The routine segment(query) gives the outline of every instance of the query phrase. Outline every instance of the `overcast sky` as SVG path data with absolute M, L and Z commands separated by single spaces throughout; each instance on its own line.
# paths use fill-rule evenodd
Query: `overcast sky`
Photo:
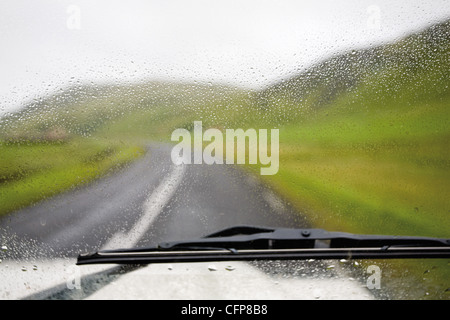
M 0 114 L 19 108 L 24 102 L 76 83 L 131 82 L 146 79 L 190 80 L 220 82 L 256 88 L 293 74 L 335 53 L 392 41 L 450 17 L 450 0 L 390 1 L 340 0 L 287 1 L 241 0 L 197 0 L 159 1 L 141 0 L 115 1 L 1 0 L 0 8 Z

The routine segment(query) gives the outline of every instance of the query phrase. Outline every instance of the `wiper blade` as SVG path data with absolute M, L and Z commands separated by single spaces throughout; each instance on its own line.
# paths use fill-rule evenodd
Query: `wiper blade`
M 77 265 L 106 263 L 125 264 L 136 264 L 215 261 L 263 260 L 339 259 L 348 259 L 353 258 L 364 259 L 421 258 L 450 258 L 450 239 L 420 237 L 369 235 L 361 235 L 339 232 L 330 232 L 320 229 L 303 229 L 273 228 L 246 226 L 238 226 L 219 231 L 204 237 L 187 241 L 169 242 L 161 243 L 158 247 L 130 249 L 106 250 L 80 255 L 77 261 Z

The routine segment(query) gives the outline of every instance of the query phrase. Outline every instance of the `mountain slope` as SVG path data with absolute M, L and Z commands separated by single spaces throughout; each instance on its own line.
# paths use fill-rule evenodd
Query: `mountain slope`
M 446 21 L 394 43 L 361 51 L 353 51 L 321 63 L 305 73 L 287 80 L 260 93 L 259 102 L 269 124 L 280 126 L 280 174 L 266 179 L 291 202 L 306 212 L 310 212 L 310 217 L 316 224 L 327 228 L 374 233 L 397 233 L 448 236 L 450 202 L 444 191 L 450 188 L 450 150 L 448 142 L 450 138 L 450 22 Z
M 288 106 L 297 108 L 317 110 L 333 104 L 344 96 L 352 96 L 352 102 L 359 103 L 375 103 L 379 107 L 381 103 L 391 100 L 416 101 L 420 99 L 430 100 L 431 96 L 448 100 L 450 79 L 450 20 L 445 22 L 432 26 L 421 32 L 414 34 L 394 43 L 361 50 L 356 50 L 333 57 L 313 66 L 304 73 L 285 80 L 258 93 L 259 105 L 266 110 L 268 106 L 284 104 Z

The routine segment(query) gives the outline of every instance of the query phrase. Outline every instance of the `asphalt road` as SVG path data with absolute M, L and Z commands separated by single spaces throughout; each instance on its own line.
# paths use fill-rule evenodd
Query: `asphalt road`
M 7 247 L 4 256 L 20 259 L 42 257 L 74 257 L 83 252 L 88 252 L 109 248 L 123 248 L 152 246 L 164 241 L 173 241 L 202 236 L 235 225 L 251 225 L 281 227 L 308 227 L 301 215 L 281 201 L 273 192 L 240 169 L 229 165 L 173 165 L 170 158 L 171 146 L 163 144 L 152 144 L 145 156 L 117 172 L 86 185 L 44 201 L 4 217 L 0 222 L 0 244 Z

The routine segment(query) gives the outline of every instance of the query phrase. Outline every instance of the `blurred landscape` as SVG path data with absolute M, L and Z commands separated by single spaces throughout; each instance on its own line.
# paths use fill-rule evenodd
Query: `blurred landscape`
M 173 83 L 153 82 L 134 84 L 93 86 L 81 84 L 31 102 L 21 110 L 1 119 L 0 214 L 4 214 L 98 177 L 142 155 L 147 141 L 169 141 L 171 132 L 178 127 L 191 128 L 195 120 L 203 120 L 204 127 L 231 128 L 280 128 L 280 173 L 265 179 L 282 197 L 302 210 L 316 226 L 355 232 L 376 232 L 448 237 L 449 217 L 449 145 L 450 23 L 447 21 L 391 44 L 341 54 L 313 66 L 305 72 L 259 91 L 202 83 Z
M 243 166 L 243 170 L 252 171 L 288 203 L 302 212 L 315 227 L 359 233 L 388 234 L 405 234 L 423 236 L 449 237 L 450 142 L 450 20 L 390 44 L 340 54 L 318 63 L 302 73 L 261 90 L 251 90 L 208 83 L 177 83 L 153 82 L 117 85 L 80 85 L 62 89 L 53 95 L 32 101 L 19 112 L 9 114 L 0 119 L 0 215 L 5 215 L 56 194 L 82 185 L 110 173 L 145 154 L 148 141 L 170 142 L 171 132 L 177 128 L 192 129 L 193 121 L 203 121 L 203 128 L 280 128 L 280 169 L 277 175 L 260 177 L 254 165 Z M 441 271 L 443 279 L 449 279 L 448 263 L 443 261 Z

